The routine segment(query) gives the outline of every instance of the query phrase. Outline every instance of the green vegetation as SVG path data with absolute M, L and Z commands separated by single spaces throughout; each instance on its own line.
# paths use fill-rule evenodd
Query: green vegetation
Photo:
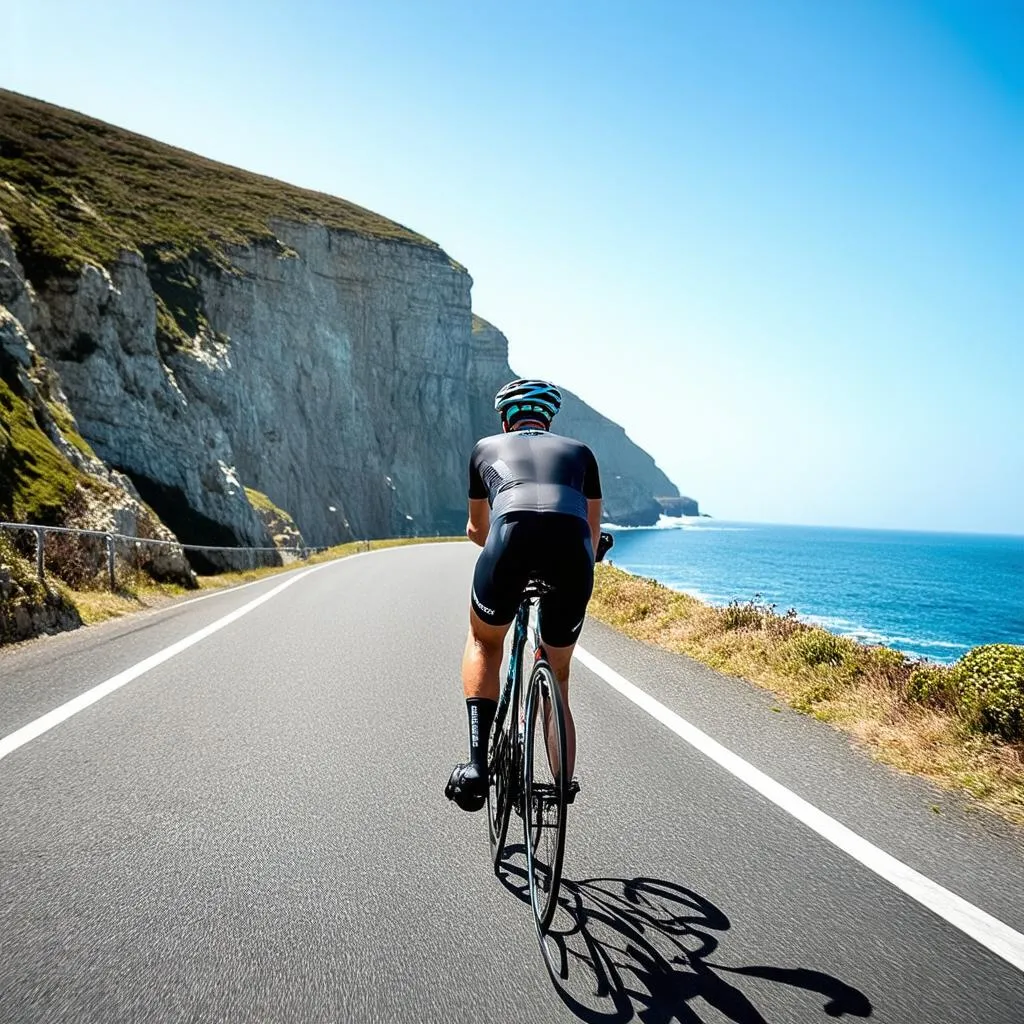
M 635 638 L 692 656 L 713 667 L 764 686 L 787 700 L 791 707 L 847 730 L 883 761 L 968 793 L 1011 820 L 1024 825 L 1024 647 L 1002 644 L 976 648 L 951 667 L 913 660 L 890 648 L 864 645 L 800 622 L 793 611 L 784 615 L 757 599 L 717 609 L 655 582 L 599 564 L 590 613 Z
M 980 731 L 992 732 L 1010 740 L 1017 739 L 1024 740 L 1024 647 L 1006 644 L 994 644 L 975 648 L 963 656 L 950 671 L 950 680 L 959 700 L 961 710 Z
M 263 493 L 257 490 L 247 487 L 244 488 L 247 497 L 252 507 L 258 511 L 268 513 L 291 522 L 291 516 L 282 509 L 277 506 Z
M 57 402 L 48 402 L 47 407 L 63 437 L 88 458 L 96 460 L 96 455 L 91 447 L 77 431 L 72 417 L 66 408 Z
M 57 525 L 63 523 L 81 475 L 59 452 L 41 428 L 29 404 L 15 389 L 12 383 L 0 376 L 0 519 L 34 522 L 45 525 Z
M 301 533 L 289 513 L 272 502 L 266 494 L 245 486 L 245 492 L 249 502 L 259 515 L 276 546 L 280 548 L 297 546 L 301 539 Z
M 34 566 L 19 554 L 9 537 L 0 531 L 0 646 L 24 634 L 26 623 L 37 617 L 52 626 L 56 621 L 72 626 L 79 623 L 78 615 L 68 596 L 67 589 L 60 585 L 45 585 L 37 580 Z
M 178 347 L 206 321 L 193 271 L 204 263 L 232 272 L 227 249 L 259 240 L 279 246 L 270 227 L 273 219 L 315 223 L 365 236 L 424 246 L 440 252 L 436 244 L 399 224 L 342 199 L 306 190 L 215 162 L 82 115 L 0 89 L 0 211 L 11 225 L 20 259 L 30 280 L 40 287 L 47 279 L 76 272 L 85 262 L 108 266 L 122 250 L 139 251 L 145 260 L 158 302 L 158 325 L 161 341 Z

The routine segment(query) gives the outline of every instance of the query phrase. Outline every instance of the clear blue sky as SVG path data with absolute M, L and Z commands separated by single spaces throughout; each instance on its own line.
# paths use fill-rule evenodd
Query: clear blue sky
M 768 521 L 1024 533 L 1024 3 L 977 0 L 681 0 L 677 2 L 376 0 L 354 3 L 66 3 L 6 0 L 1 84 L 242 167 L 350 198 L 434 238 L 472 273 L 474 309 L 507 333 L 515 370 L 560 381 L 617 421 L 703 509 L 720 517 Z

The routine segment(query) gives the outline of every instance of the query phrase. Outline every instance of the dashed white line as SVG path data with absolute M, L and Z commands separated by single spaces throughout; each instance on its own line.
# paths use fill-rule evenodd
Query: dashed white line
M 707 757 L 852 858 L 1019 970 L 1024 971 L 1024 935 L 880 849 L 741 758 L 626 679 L 586 650 L 577 646 L 575 656 L 579 662 Z

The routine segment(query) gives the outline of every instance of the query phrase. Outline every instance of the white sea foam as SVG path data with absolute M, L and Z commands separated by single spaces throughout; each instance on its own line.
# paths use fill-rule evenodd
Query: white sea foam
M 693 597 L 706 604 L 715 605 L 722 605 L 727 604 L 729 599 L 726 596 L 717 594 L 711 594 L 694 587 L 685 585 L 671 585 L 672 589 L 679 591 Z
M 969 650 L 971 645 L 926 637 L 915 637 L 896 634 L 889 634 L 863 626 L 846 619 L 832 616 L 802 615 L 799 617 L 804 621 L 868 644 L 902 647 L 909 644 L 914 648 L 928 648 L 954 650 Z
M 601 528 L 616 531 L 645 531 L 673 529 L 678 530 L 697 530 L 709 532 L 749 532 L 750 527 L 714 525 L 708 525 L 709 521 L 707 517 L 699 516 L 689 516 L 675 517 L 662 514 L 656 524 L 644 526 L 624 526 L 613 523 L 603 523 Z

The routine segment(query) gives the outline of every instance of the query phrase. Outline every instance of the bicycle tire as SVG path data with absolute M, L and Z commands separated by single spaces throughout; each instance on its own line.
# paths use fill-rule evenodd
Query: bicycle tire
M 561 690 L 547 661 L 541 657 L 536 663 L 530 676 L 525 698 L 525 730 L 523 752 L 523 818 L 530 900 L 541 945 L 557 908 L 565 844 L 568 782 L 564 768 L 566 761 L 566 738 L 565 715 Z M 550 715 L 551 727 L 546 736 L 544 725 Z M 547 735 L 553 739 L 555 750 L 551 749 Z
M 492 725 L 488 748 L 488 785 L 487 798 L 490 851 L 495 875 L 499 874 L 512 807 L 517 770 L 515 753 L 516 749 L 514 693 L 503 706 L 499 703 L 498 715 Z

